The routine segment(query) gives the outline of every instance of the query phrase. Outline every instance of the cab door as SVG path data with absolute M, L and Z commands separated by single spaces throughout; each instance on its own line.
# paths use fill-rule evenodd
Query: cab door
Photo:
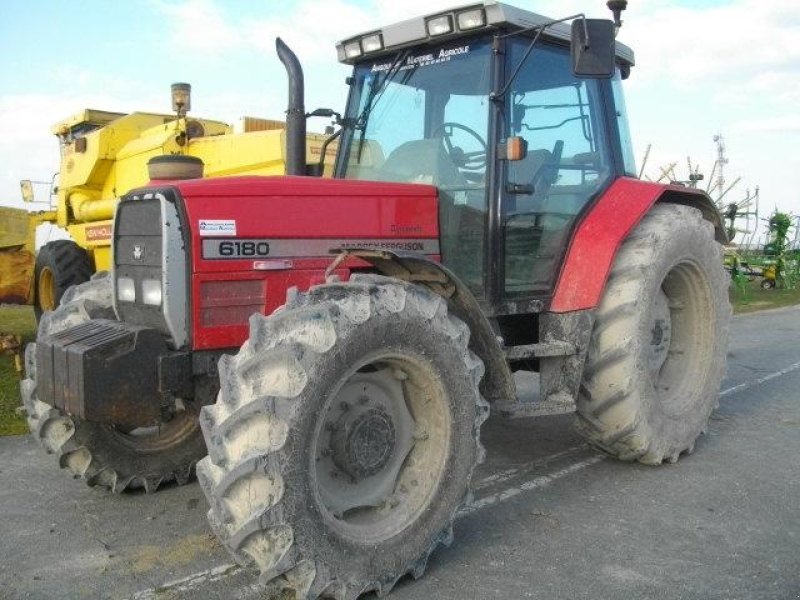
M 527 151 L 523 159 L 506 163 L 500 210 L 501 242 L 504 259 L 499 284 L 501 305 L 513 306 L 525 299 L 540 298 L 546 303 L 552 292 L 573 227 L 582 212 L 613 181 L 615 170 L 606 109 L 609 81 L 573 77 L 568 48 L 544 44 L 536 47 L 523 64 L 504 101 L 503 127 L 508 136 L 517 136 L 525 139 Z M 508 42 L 506 73 L 514 72 L 531 40 L 521 37 Z

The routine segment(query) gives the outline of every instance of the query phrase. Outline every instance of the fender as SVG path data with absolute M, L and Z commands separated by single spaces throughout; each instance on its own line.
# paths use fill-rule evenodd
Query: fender
M 348 257 L 356 257 L 370 263 L 377 273 L 422 285 L 446 299 L 450 311 L 467 325 L 471 333 L 469 343 L 470 349 L 484 361 L 485 373 L 480 385 L 480 391 L 488 402 L 503 401 L 513 401 L 516 397 L 516 387 L 504 353 L 498 341 L 497 336 L 472 293 L 449 269 L 421 254 L 397 251 L 380 251 L 352 248 L 344 251 L 328 271 L 332 271 L 335 266 Z
M 619 246 L 656 202 L 668 202 L 692 206 L 701 210 L 705 219 L 714 224 L 716 240 L 723 244 L 728 242 L 724 229 L 722 217 L 710 197 L 701 190 L 674 185 L 657 184 L 624 177 L 616 180 L 592 207 L 579 224 L 570 242 L 549 310 L 556 313 L 561 313 L 595 308 L 598 304 Z

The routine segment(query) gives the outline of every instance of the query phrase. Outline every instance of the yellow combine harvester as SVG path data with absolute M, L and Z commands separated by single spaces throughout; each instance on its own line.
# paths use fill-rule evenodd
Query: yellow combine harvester
M 118 198 L 130 190 L 149 182 L 147 163 L 153 157 L 164 155 L 186 155 L 202 159 L 205 177 L 240 175 L 280 175 L 285 173 L 285 126 L 284 122 L 245 117 L 236 132 L 231 125 L 215 120 L 187 118 L 190 100 L 188 84 L 175 84 L 171 87 L 174 115 L 133 112 L 129 114 L 86 109 L 53 126 L 53 133 L 58 137 L 61 150 L 61 163 L 54 194 L 56 198 L 56 209 L 33 214 L 17 209 L 3 209 L 0 213 L 0 302 L 33 304 L 38 315 L 55 307 L 64 291 L 72 285 L 88 280 L 94 272 L 109 269 L 111 264 L 112 218 Z M 72 239 L 48 242 L 34 255 L 36 226 L 45 221 L 66 229 Z M 309 134 L 306 141 L 309 163 L 319 163 L 325 136 Z M 22 190 L 25 201 L 34 200 L 31 181 L 22 181 Z M 326 172 L 332 164 L 335 148 L 333 143 L 326 151 Z
M 34 277 L 35 245 L 35 231 L 38 224 L 55 220 L 55 212 L 29 213 L 24 210 L 0 207 L 0 303 L 26 304 L 31 302 L 33 297 L 32 281 Z

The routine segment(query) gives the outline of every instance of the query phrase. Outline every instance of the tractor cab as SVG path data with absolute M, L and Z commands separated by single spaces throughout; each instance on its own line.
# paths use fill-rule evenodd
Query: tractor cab
M 572 17 L 574 30 L 589 35 L 589 44 L 580 43 L 579 50 L 606 55 L 606 72 L 586 77 L 575 73 L 576 57 L 570 26 L 502 3 L 487 3 L 416 18 L 345 40 L 338 45 L 339 61 L 354 65 L 336 169 L 338 178 L 432 184 L 438 188 L 442 261 L 469 287 L 490 314 L 531 312 L 530 307 L 541 306 L 552 293 L 566 245 L 579 215 L 620 175 L 636 173 L 620 85 L 633 63 L 633 51 L 613 40 L 613 22 Z

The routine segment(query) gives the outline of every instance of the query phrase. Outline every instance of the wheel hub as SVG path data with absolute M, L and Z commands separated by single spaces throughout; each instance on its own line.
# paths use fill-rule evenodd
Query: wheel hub
M 342 515 L 348 511 L 361 507 L 378 507 L 386 503 L 393 493 L 405 459 L 414 445 L 415 422 L 407 407 L 400 371 L 383 366 L 374 372 L 358 372 L 351 376 L 340 389 L 322 417 L 323 424 L 314 448 L 317 479 L 321 498 L 325 507 L 335 515 Z
M 341 417 L 331 438 L 332 460 L 339 468 L 357 481 L 361 480 L 376 474 L 389 462 L 396 444 L 396 431 L 391 416 L 381 408 L 370 408 L 364 404 L 354 409 L 348 410 Z
M 663 290 L 660 290 L 653 300 L 648 358 L 650 373 L 654 382 L 658 379 L 658 375 L 667 358 L 671 343 L 671 318 L 668 299 Z

